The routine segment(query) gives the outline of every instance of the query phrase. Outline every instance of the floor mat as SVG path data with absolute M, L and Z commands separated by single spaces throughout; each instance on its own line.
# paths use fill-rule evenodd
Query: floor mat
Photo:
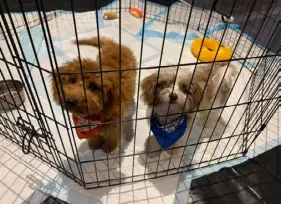
M 268 204 L 279 203 L 281 202 L 281 182 L 280 180 L 281 176 L 280 160 L 281 146 L 278 146 L 256 157 L 241 164 L 228 168 L 224 168 L 217 172 L 206 176 L 201 177 L 192 181 L 188 203 L 199 204 L 215 203 L 218 204 L 222 203 L 233 204 L 239 203 L 244 204 L 264 203 Z

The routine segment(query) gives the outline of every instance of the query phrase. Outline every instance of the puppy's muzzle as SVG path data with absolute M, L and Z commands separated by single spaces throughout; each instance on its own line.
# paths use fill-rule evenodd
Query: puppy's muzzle
M 170 101 L 171 103 L 172 101 L 172 103 L 176 101 L 178 99 L 178 95 L 176 93 L 172 93 L 169 95 Z

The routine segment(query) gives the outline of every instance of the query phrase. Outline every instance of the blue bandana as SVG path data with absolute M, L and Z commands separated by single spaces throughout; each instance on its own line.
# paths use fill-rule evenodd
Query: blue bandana
M 185 133 L 185 132 L 187 125 L 187 116 L 185 115 L 180 118 L 177 120 L 165 125 L 161 125 L 159 121 L 157 120 L 156 116 L 153 115 L 150 120 L 151 125 L 151 129 L 158 142 L 163 149 L 165 149 L 176 143 L 175 142 Z

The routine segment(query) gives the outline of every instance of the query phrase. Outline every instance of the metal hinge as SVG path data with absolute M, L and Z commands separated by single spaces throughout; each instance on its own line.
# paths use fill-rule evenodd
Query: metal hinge
M 262 124 L 260 128 L 260 131 L 262 131 L 266 128 L 266 124 Z
M 24 154 L 29 154 L 30 150 L 30 145 L 32 140 L 34 136 L 38 138 L 46 138 L 46 134 L 44 134 L 43 130 L 41 134 L 38 132 L 42 129 L 40 128 L 36 130 L 35 130 L 33 125 L 30 123 L 26 121 L 19 117 L 16 124 L 25 132 L 22 139 L 22 150 Z M 27 143 L 27 144 L 24 143 L 28 142 Z M 28 137 L 29 135 L 29 139 Z

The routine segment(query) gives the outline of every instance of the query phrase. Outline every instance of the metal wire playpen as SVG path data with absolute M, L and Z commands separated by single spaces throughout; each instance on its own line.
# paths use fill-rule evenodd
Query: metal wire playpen
M 34 9 L 29 8 L 25 0 L 3 0 L 0 4 L 1 19 L 0 23 L 1 31 L 1 61 L 0 134 L 18 144 L 25 153 L 30 153 L 44 161 L 88 189 L 160 177 L 187 171 L 237 158 L 246 154 L 251 145 L 264 129 L 279 106 L 279 89 L 281 37 L 281 6 L 278 0 L 265 1 L 253 0 L 242 1 L 238 0 L 232 1 L 215 0 L 211 1 L 166 1 L 162 4 L 141 0 L 116 0 L 101 8 L 100 1 L 92 1 L 91 7 L 77 13 L 77 8 L 84 3 L 71 0 L 65 2 L 66 7 L 62 10 L 56 9 L 50 11 L 48 2 L 43 0 L 28 1 Z M 107 154 L 100 150 L 91 151 L 84 140 L 78 140 L 70 112 L 55 103 L 51 94 L 52 73 L 57 72 L 62 64 L 75 58 L 82 59 L 86 57 L 95 58 L 101 51 L 101 45 L 95 50 L 71 44 L 74 39 L 78 40 L 86 36 L 110 37 L 120 44 L 125 44 L 132 49 L 137 59 L 137 77 L 135 99 L 135 105 L 127 112 L 125 121 L 120 119 L 114 122 L 125 127 L 116 150 Z M 191 55 L 190 48 L 192 41 L 199 37 L 217 39 L 219 43 L 232 48 L 233 52 L 230 60 L 221 60 L 225 64 L 236 63 L 240 68 L 227 101 L 222 107 L 212 107 L 204 110 L 209 118 L 211 110 L 221 109 L 220 116 L 227 121 L 220 137 L 215 137 L 218 121 L 213 129 L 207 129 L 199 122 L 192 123 L 190 134 L 184 145 L 178 147 L 172 146 L 168 148 L 172 153 L 160 150 L 161 154 L 154 158 L 147 157 L 150 151 L 144 147 L 153 135 L 147 121 L 150 117 L 145 114 L 147 108 L 140 99 L 140 84 L 143 78 L 156 71 L 173 68 L 177 70 L 194 70 L 203 63 Z M 102 18 L 102 12 L 111 11 L 119 15 L 117 20 L 107 21 Z M 143 18 L 137 19 L 129 14 L 129 10 L 136 7 L 143 11 Z M 181 154 L 172 154 L 175 148 L 182 148 Z M 200 111 L 197 106 L 195 118 Z M 121 68 L 115 71 L 122 75 Z M 79 74 L 83 78 L 84 74 L 81 70 Z M 105 127 L 110 122 L 104 121 Z M 116 91 L 120 93 L 122 86 Z M 182 111 L 181 115 L 187 114 Z

